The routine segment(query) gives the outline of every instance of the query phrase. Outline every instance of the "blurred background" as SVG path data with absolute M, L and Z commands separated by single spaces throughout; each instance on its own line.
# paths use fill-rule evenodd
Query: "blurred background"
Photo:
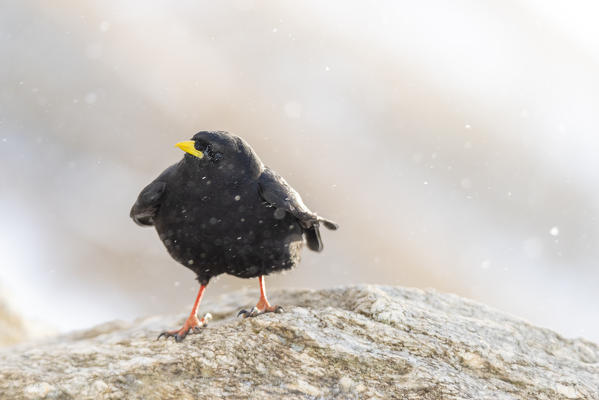
M 200 130 L 227 130 L 246 138 L 266 164 L 278 171 L 300 192 L 310 208 L 340 223 L 339 232 L 324 231 L 324 253 L 304 252 L 303 264 L 295 271 L 267 279 L 268 287 L 325 287 L 356 283 L 373 283 L 431 288 L 472 298 L 572 337 L 580 336 L 599 341 L 598 247 L 599 161 L 599 7 L 596 2 L 522 1 L 487 2 L 467 1 L 311 2 L 116 1 L 81 2 L 74 1 L 9 1 L 0 3 L 0 288 L 7 330 L 27 332 L 40 325 L 62 331 L 82 328 L 111 319 L 127 319 L 159 313 L 189 311 L 198 287 L 192 272 L 172 261 L 152 228 L 141 229 L 129 219 L 128 213 L 140 190 L 183 153 L 173 145 Z M 215 298 L 242 287 L 258 292 L 257 281 L 223 276 L 210 284 L 207 296 Z

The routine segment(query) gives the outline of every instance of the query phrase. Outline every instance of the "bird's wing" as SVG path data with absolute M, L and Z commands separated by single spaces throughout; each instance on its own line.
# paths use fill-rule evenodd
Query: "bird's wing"
M 263 200 L 272 206 L 285 211 L 296 217 L 300 224 L 304 230 L 309 248 L 315 251 L 321 251 L 323 247 L 320 236 L 319 227 L 321 221 L 327 229 L 335 230 L 339 227 L 337 224 L 318 215 L 310 210 L 303 202 L 300 195 L 279 175 L 266 166 L 258 180 L 259 193 Z
M 130 212 L 130 216 L 139 226 L 154 226 L 154 219 L 157 214 L 167 186 L 166 180 L 170 174 L 174 172 L 176 165 L 173 165 L 168 168 L 157 178 L 143 189 L 140 193 Z

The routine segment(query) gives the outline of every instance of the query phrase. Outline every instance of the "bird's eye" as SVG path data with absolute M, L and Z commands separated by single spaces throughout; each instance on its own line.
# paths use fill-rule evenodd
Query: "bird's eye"
M 204 151 L 208 146 L 206 143 L 198 140 L 196 140 L 194 145 L 195 149 L 200 151 L 204 152 Z
M 218 161 L 222 159 L 224 155 L 220 152 L 214 150 L 212 145 L 208 144 L 202 149 L 198 149 L 203 152 L 207 155 L 210 160 L 214 161 Z

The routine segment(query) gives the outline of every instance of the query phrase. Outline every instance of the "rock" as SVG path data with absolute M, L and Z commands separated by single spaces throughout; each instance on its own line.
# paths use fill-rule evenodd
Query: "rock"
M 42 322 L 36 321 L 37 322 L 28 321 L 16 312 L 10 301 L 11 293 L 5 286 L 0 283 L 0 348 L 7 346 L 18 344 L 27 340 L 43 338 L 56 334 L 56 329 Z
M 9 306 L 7 301 L 0 297 L 0 347 L 11 345 L 18 343 L 29 337 L 29 334 L 23 321 Z M 0 286 L 0 294 L 4 291 L 2 286 Z
M 0 351 L 0 397 L 10 399 L 118 399 L 217 398 L 292 399 L 370 399 L 599 399 L 599 346 L 581 339 L 571 340 L 480 304 L 453 295 L 396 287 L 357 286 L 315 291 L 274 291 L 270 297 L 287 310 L 281 314 L 267 314 L 249 319 L 235 318 L 235 312 L 256 302 L 258 293 L 236 293 L 202 305 L 202 310 L 211 311 L 215 320 L 200 333 L 188 336 L 183 343 L 155 339 L 159 332 L 180 325 L 187 315 L 143 318 L 133 323 L 115 322 L 37 343 L 22 344 Z

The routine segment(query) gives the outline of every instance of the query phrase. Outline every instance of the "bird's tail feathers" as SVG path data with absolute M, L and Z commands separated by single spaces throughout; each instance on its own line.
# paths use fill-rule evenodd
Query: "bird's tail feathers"
M 305 230 L 306 239 L 307 245 L 309 249 L 314 251 L 319 252 L 323 250 L 323 245 L 320 234 L 319 229 L 319 224 L 315 222 L 312 226 Z
M 323 223 L 326 228 L 330 230 L 337 230 L 339 227 L 340 226 L 336 223 L 330 220 L 328 220 L 319 216 L 318 219 L 318 221 Z

